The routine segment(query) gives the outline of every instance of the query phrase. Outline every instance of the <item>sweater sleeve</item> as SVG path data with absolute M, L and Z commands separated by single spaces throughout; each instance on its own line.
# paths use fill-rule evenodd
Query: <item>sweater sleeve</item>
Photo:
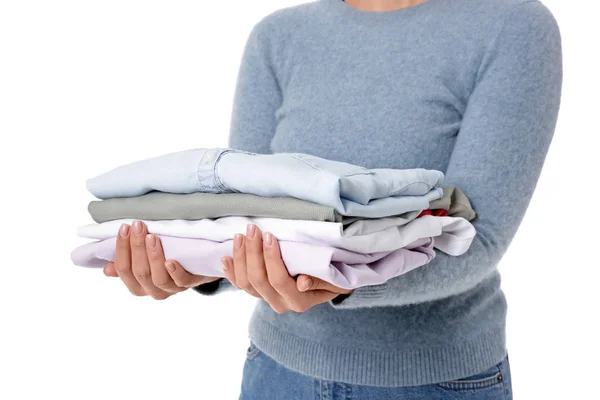
M 273 67 L 274 47 L 269 43 L 274 35 L 271 31 L 273 25 L 272 20 L 278 15 L 274 13 L 261 21 L 254 27 L 247 41 L 241 63 L 236 86 L 229 139 L 229 147 L 257 153 L 266 154 L 271 153 L 270 144 L 276 128 L 276 118 L 275 114 L 282 101 L 281 91 Z M 206 295 L 212 295 L 235 289 L 226 278 L 192 288 L 197 292 Z
M 483 57 L 446 172 L 445 185 L 454 185 L 466 193 L 478 215 L 474 223 L 477 234 L 468 252 L 460 257 L 452 257 L 439 252 L 429 264 L 377 286 L 359 288 L 350 295 L 333 299 L 332 306 L 340 308 L 353 308 L 387 306 L 398 306 L 435 300 L 455 295 L 471 289 L 492 275 L 514 236 L 526 211 L 538 180 L 555 128 L 560 103 L 562 80 L 562 61 L 560 32 L 553 16 L 545 6 L 536 1 L 528 1 L 514 8 L 497 29 Z
M 273 21 L 278 13 L 273 13 L 262 20 L 253 29 L 247 42 L 239 71 L 234 99 L 229 140 L 229 147 L 263 154 L 272 153 L 270 145 L 276 129 L 276 112 L 282 102 L 282 96 L 279 84 L 275 74 L 274 59 L 277 54 L 276 47 L 271 43 L 277 35 L 273 32 L 275 25 Z

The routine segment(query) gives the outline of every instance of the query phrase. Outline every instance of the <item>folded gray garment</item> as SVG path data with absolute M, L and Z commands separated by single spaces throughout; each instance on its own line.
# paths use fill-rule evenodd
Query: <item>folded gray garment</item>
M 94 221 L 98 223 L 121 219 L 170 220 L 180 219 L 187 220 L 194 220 L 232 216 L 268 217 L 298 220 L 306 220 L 332 222 L 340 222 L 344 225 L 348 225 L 358 220 L 365 219 L 360 217 L 345 217 L 339 214 L 334 208 L 290 197 L 278 197 L 274 198 L 262 197 L 250 194 L 233 193 L 214 194 L 210 193 L 174 194 L 155 191 L 144 195 L 135 197 L 117 198 L 90 202 L 88 210 Z M 466 196 L 459 190 L 453 187 L 444 187 L 444 195 L 441 199 L 430 202 L 430 209 L 446 209 L 450 216 L 463 217 L 468 220 L 473 220 L 475 214 Z
M 194 220 L 232 216 L 270 217 L 297 220 L 305 220 L 335 222 L 342 222 L 342 216 L 333 208 L 290 197 L 271 198 L 258 196 L 250 194 L 234 193 L 215 194 L 211 193 L 175 194 L 159 192 L 151 192 L 142 196 L 123 198 L 115 198 L 99 201 L 90 202 L 88 210 L 94 221 L 98 223 L 119 219 L 172 220 L 177 219 Z
M 449 216 L 456 217 L 461 217 L 470 221 L 476 218 L 476 214 L 471 205 L 470 202 L 465 194 L 457 188 L 452 186 L 443 187 L 443 197 L 439 199 L 430 202 L 429 209 L 443 209 L 447 211 Z

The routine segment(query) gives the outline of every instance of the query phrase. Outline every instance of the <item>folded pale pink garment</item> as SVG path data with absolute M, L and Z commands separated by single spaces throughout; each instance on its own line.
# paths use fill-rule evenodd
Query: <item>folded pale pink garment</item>
M 362 286 L 379 285 L 394 277 L 401 275 L 425 264 L 435 257 L 432 238 L 422 238 L 397 251 L 363 254 L 337 248 L 296 242 L 279 241 L 282 257 L 291 276 L 305 274 L 316 277 L 345 289 L 354 289 Z M 189 272 L 193 274 L 217 277 L 224 277 L 220 257 L 232 255 L 232 241 L 218 242 L 201 239 L 182 238 L 159 235 L 167 259 L 175 259 Z M 108 239 L 86 244 L 75 249 L 70 256 L 75 265 L 87 267 L 104 267 L 107 262 L 115 260 L 116 237 Z

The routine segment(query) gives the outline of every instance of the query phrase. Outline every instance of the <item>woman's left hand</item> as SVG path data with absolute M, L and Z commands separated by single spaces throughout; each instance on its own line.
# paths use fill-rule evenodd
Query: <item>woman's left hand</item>
M 341 294 L 349 294 L 350 290 L 342 289 L 316 278 L 302 275 L 296 280 L 290 276 L 282 259 L 277 240 L 272 234 L 267 232 L 263 234 L 256 225 L 250 224 L 247 229 L 247 235 L 237 234 L 234 239 L 233 258 L 223 257 L 223 266 L 226 277 L 236 287 L 264 300 L 272 307 L 274 311 L 280 314 L 290 311 L 303 312 L 314 306 L 331 300 Z

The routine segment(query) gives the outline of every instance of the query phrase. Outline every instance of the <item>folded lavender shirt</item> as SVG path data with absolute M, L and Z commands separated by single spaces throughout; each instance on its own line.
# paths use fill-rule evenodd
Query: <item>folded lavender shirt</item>
M 295 242 L 279 241 L 282 257 L 291 276 L 305 274 L 316 277 L 345 289 L 354 289 L 364 286 L 379 285 L 394 277 L 401 275 L 425 264 L 435 257 L 432 238 L 422 238 L 403 248 L 392 252 L 363 254 L 331 247 Z M 232 255 L 233 241 L 217 242 L 201 239 L 180 238 L 159 235 L 167 259 L 175 259 L 191 274 L 215 277 L 224 277 L 221 265 L 221 257 Z M 83 245 L 75 249 L 70 256 L 75 265 L 86 267 L 104 267 L 107 262 L 115 260 L 116 237 Z
M 143 221 L 147 226 L 149 233 L 174 237 L 204 239 L 219 242 L 233 239 L 235 234 L 245 232 L 248 224 L 256 224 L 263 232 L 268 231 L 280 240 L 334 247 L 360 253 L 390 252 L 401 248 L 421 238 L 434 237 L 434 248 L 453 256 L 459 256 L 467 252 L 476 233 L 475 228 L 464 218 L 425 216 L 412 220 L 398 217 L 373 220 L 360 220 L 345 229 L 341 223 L 314 221 L 287 220 L 276 218 L 242 217 L 225 217 L 214 220 L 208 219 L 191 221 L 183 220 L 153 221 Z M 132 224 L 134 220 L 126 219 L 82 226 L 78 230 L 78 235 L 92 239 L 103 240 L 116 236 L 121 224 Z

